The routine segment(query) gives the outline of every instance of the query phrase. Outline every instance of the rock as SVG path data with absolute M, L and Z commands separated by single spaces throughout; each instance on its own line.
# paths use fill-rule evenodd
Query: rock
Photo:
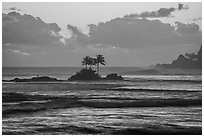
M 8 81 L 10 82 L 44 82 L 57 81 L 62 81 L 60 80 L 55 79 L 57 78 L 52 78 L 45 76 L 41 76 L 43 77 L 33 77 L 30 79 L 25 79 L 16 78 L 14 79 Z
M 68 79 L 69 81 L 78 80 L 101 80 L 101 77 L 97 74 L 96 74 L 94 70 L 88 69 L 82 69 L 81 71 L 76 73 L 76 74 L 72 76 Z
M 43 77 L 34 77 L 29 80 L 31 81 L 35 81 L 33 82 L 37 81 L 35 82 L 40 81 L 59 81 L 55 78 L 51 78 L 46 76 L 41 76 Z
M 29 79 L 24 79 L 17 78 L 10 80 L 10 82 L 29 82 Z
M 108 74 L 105 78 L 105 80 L 124 80 L 122 76 L 115 74 L 117 73 L 111 73 L 113 74 Z

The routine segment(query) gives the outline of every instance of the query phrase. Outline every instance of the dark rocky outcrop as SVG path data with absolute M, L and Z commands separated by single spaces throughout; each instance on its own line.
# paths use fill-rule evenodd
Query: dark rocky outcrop
M 108 74 L 105 78 L 101 78 L 101 76 L 94 72 L 96 71 L 89 69 L 82 69 L 81 71 L 76 73 L 76 74 L 72 76 L 67 80 L 71 81 L 78 80 L 84 81 L 91 80 L 125 80 L 122 78 L 123 77 L 116 74 L 117 73 Z
M 97 74 L 96 74 L 94 70 L 88 69 L 82 69 L 81 71 L 76 73 L 76 74 L 72 76 L 68 79 L 69 81 L 78 80 L 101 80 L 102 78 Z
M 90 69 L 83 69 L 79 72 L 78 72 L 74 75 L 69 78 L 68 81 L 89 81 L 93 80 L 91 81 L 100 80 L 125 80 L 122 78 L 123 77 L 118 75 L 115 73 L 109 74 L 104 78 L 103 78 L 99 75 L 94 70 Z M 15 78 L 11 80 L 1 80 L 4 82 L 52 82 L 65 81 L 63 80 L 59 80 L 55 78 L 47 77 L 49 76 L 43 76 L 39 77 L 33 77 L 29 79 L 26 78 L 26 79 Z
M 53 78 L 45 76 L 40 76 L 42 77 L 33 77 L 30 79 L 25 79 L 15 78 L 11 80 L 3 80 L 3 82 L 50 82 L 57 81 L 61 81 L 63 80 L 58 80 L 55 78 Z
M 109 74 L 103 79 L 108 80 L 124 80 L 122 77 L 122 76 L 115 74 L 117 73 L 111 73 L 113 74 Z

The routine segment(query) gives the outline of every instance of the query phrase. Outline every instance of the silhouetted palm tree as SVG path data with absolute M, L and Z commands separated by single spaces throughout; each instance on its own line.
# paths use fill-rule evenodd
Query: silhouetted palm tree
M 89 65 L 91 70 L 92 65 L 94 65 L 94 59 L 89 56 L 85 56 L 83 59 L 82 64 L 82 66 L 85 65 L 87 70 L 87 66 Z
M 97 66 L 97 74 L 99 74 L 99 66 L 100 64 L 105 65 L 106 63 L 104 58 L 103 55 L 98 54 L 97 56 L 96 54 L 96 59 L 95 57 L 94 61 Z
M 88 60 L 88 62 L 87 62 L 91 70 L 92 65 L 94 65 L 94 60 L 91 56 Z
M 87 70 L 87 65 L 89 65 L 90 56 L 85 56 L 82 61 L 82 66 L 85 65 L 86 67 Z

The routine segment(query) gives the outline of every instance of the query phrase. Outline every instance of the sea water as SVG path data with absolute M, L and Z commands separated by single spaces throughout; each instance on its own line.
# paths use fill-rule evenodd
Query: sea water
M 71 82 L 45 82 L 41 83 L 37 82 L 17 83 L 3 82 L 2 87 L 2 130 L 3 134 L 21 134 L 19 135 L 30 134 L 38 135 L 45 134 L 132 134 L 202 134 L 202 75 L 130 75 L 123 75 L 126 81 L 109 81 Z M 3 68 L 3 79 L 11 79 L 16 77 L 23 78 L 29 78 L 33 76 L 51 76 L 56 78 L 65 80 L 81 68 Z M 108 73 L 115 72 L 120 73 L 128 70 L 120 68 L 109 69 L 100 72 L 104 75 Z M 132 71 L 133 67 L 128 69 Z

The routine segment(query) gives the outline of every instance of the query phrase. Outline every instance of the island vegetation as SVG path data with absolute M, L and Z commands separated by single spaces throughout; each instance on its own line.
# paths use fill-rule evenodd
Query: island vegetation
M 97 55 L 96 54 L 96 58 L 93 58 L 89 56 L 85 56 L 82 61 L 82 66 L 86 66 L 86 70 L 88 65 L 89 65 L 89 69 L 92 70 L 92 66 L 97 66 L 97 74 L 99 74 L 99 65 L 101 64 L 105 66 L 106 63 L 104 58 L 103 55 L 99 55 L 101 54 Z
M 120 76 L 115 73 L 109 74 L 104 78 L 102 78 L 99 74 L 99 70 L 100 64 L 105 66 L 106 62 L 104 56 L 99 54 L 98 56 L 97 54 L 95 58 L 89 56 L 85 56 L 82 61 L 82 66 L 86 66 L 81 71 L 76 73 L 76 74 L 72 76 L 67 80 L 72 80 L 70 81 L 77 80 L 123 80 L 122 76 Z M 93 66 L 96 66 L 96 70 L 92 70 Z

